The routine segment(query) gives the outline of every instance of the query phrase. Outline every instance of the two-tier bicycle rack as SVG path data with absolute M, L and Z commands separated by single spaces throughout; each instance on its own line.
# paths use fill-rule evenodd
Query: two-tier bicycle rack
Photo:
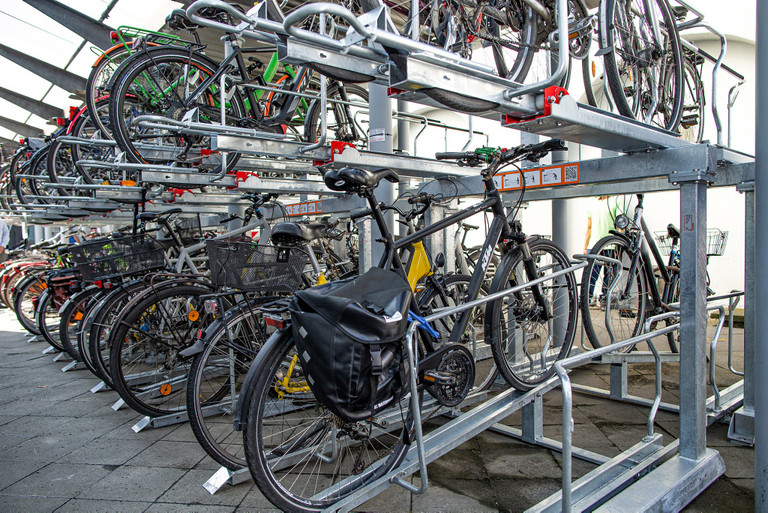
M 313 62 L 366 74 L 377 84 L 387 86 L 389 98 L 435 105 L 422 90 L 434 86 L 496 103 L 496 107 L 480 115 L 527 134 L 557 138 L 626 154 L 570 163 L 563 154 L 553 156 L 553 164 L 524 170 L 524 176 L 499 176 L 499 189 L 515 198 L 519 179 L 527 180 L 526 201 L 679 189 L 681 210 L 681 304 L 678 324 L 663 330 L 679 329 L 682 341 L 679 357 L 658 353 L 650 343 L 653 354 L 601 354 L 601 361 L 611 366 L 611 391 L 587 390 L 616 399 L 650 403 L 627 394 L 626 363 L 652 361 L 680 360 L 680 405 L 661 405 L 659 395 L 651 406 L 680 411 L 680 439 L 664 447 L 659 434 L 652 434 L 614 459 L 570 446 L 572 420 L 564 412 L 563 443 L 543 436 L 543 395 L 559 386 L 569 395 L 565 369 L 598 354 L 584 352 L 557 364 L 561 386 L 556 377 L 529 392 L 506 391 L 464 413 L 451 411 L 455 418 L 413 446 L 401 467 L 338 503 L 333 509 L 350 510 L 396 482 L 415 492 L 426 491 L 426 464 L 487 428 L 563 452 L 569 468 L 571 454 L 601 466 L 571 485 L 569 472 L 565 472 L 563 490 L 532 509 L 550 511 L 600 507 L 614 511 L 633 511 L 642 508 L 664 510 L 684 506 L 724 472 L 723 460 L 715 450 L 706 448 L 706 426 L 743 401 L 744 407 L 732 416 L 729 437 L 749 444 L 753 441 L 755 369 L 749 362 L 755 349 L 754 310 L 755 158 L 718 145 L 689 143 L 666 131 L 577 103 L 565 90 L 555 86 L 565 62 L 544 82 L 523 86 L 500 78 L 477 64 L 392 32 L 384 8 L 356 17 L 338 5 L 310 4 L 295 11 L 281 24 L 258 16 L 250 18 L 236 11 L 229 12 L 241 22 L 237 29 L 240 35 L 276 45 L 283 63 Z M 141 187 L 64 184 L 63 188 L 89 192 L 88 196 L 67 198 L 68 206 L 27 206 L 25 215 L 29 220 L 59 217 L 74 224 L 111 224 L 132 219 L 133 205 L 151 198 L 159 208 L 170 202 L 189 213 L 220 213 L 224 206 L 237 207 L 236 195 L 246 191 L 279 192 L 300 200 L 288 206 L 288 215 L 344 214 L 363 203 L 357 198 L 328 192 L 316 168 L 392 168 L 404 177 L 450 178 L 450 184 L 436 180 L 423 189 L 428 192 L 470 197 L 483 193 L 478 173 L 450 163 L 381 151 L 363 150 L 338 142 L 312 145 L 255 131 L 152 117 L 137 122 L 211 136 L 213 151 L 242 153 L 237 173 L 216 177 L 177 167 L 135 165 L 122 162 L 82 162 L 87 166 L 106 166 L 115 170 L 140 171 L 140 184 L 190 184 L 217 187 L 216 192 L 145 190 Z M 706 191 L 708 186 L 732 186 L 745 194 L 746 252 L 745 379 L 724 391 L 716 390 L 710 406 L 700 384 L 706 383 Z M 350 26 L 342 40 L 297 28 L 304 16 L 324 13 L 342 17 Z M 391 119 L 388 97 L 370 89 L 371 129 L 375 119 Z M 212 493 L 226 482 L 233 484 L 247 479 L 247 471 L 232 472 L 222 468 L 206 485 Z M 561 55 L 567 52 L 566 0 L 558 0 Z M 498 422 L 516 410 L 522 410 L 522 429 L 515 429 Z M 422 484 L 418 489 L 403 482 L 403 477 L 422 469 Z M 379 45 L 400 49 L 403 57 L 396 67 Z M 263 172 L 296 173 L 306 179 L 264 178 Z M 366 228 L 360 230 L 361 252 L 370 245 L 373 234 Z M 434 238 L 435 249 L 449 255 L 446 239 Z M 232 28 L 197 18 L 203 26 Z M 64 219 L 90 211 L 85 221 Z M 639 337 L 635 342 L 661 335 L 662 330 Z M 134 429 L 154 424 L 155 419 L 144 419 Z M 553 205 L 553 223 L 563 218 Z M 722 64 L 725 38 L 715 70 Z M 436 207 L 430 215 L 439 219 L 442 210 Z M 203 5 L 223 6 L 216 0 L 207 0 Z M 362 262 L 371 262 L 370 255 L 362 255 Z M 721 307 L 719 333 L 724 317 Z

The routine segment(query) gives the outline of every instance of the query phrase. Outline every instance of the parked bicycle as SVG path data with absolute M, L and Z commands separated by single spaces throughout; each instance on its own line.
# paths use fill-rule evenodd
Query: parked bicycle
M 524 159 L 537 160 L 552 150 L 565 147 L 559 139 L 506 150 L 483 149 L 474 152 L 437 154 L 439 158 L 457 159 L 469 165 L 490 164 L 482 173 L 487 199 L 395 242 L 385 222 L 373 189 L 382 180 L 398 180 L 393 170 L 369 171 L 349 168 L 325 173 L 326 183 L 331 189 L 357 193 L 367 200 L 376 223 L 384 237 L 386 249 L 379 266 L 357 279 L 297 293 L 291 307 L 291 320 L 284 317 L 287 307 L 277 308 L 266 319 L 280 328 L 264 345 L 250 369 L 238 405 L 237 425 L 243 427 L 246 456 L 251 474 L 264 495 L 280 509 L 295 511 L 319 511 L 400 464 L 412 440 L 413 416 L 409 411 L 402 335 L 409 315 L 417 319 L 419 306 L 411 301 L 406 269 L 397 250 L 487 209 L 495 213 L 480 263 L 475 270 L 463 301 L 477 298 L 491 254 L 499 242 L 504 254 L 490 291 L 506 290 L 511 284 L 522 284 L 570 267 L 567 256 L 549 240 L 525 236 L 518 221 L 509 221 L 492 176 L 506 165 Z M 576 283 L 572 275 L 565 273 L 544 284 L 538 283 L 507 299 L 492 301 L 485 310 L 485 335 L 501 373 L 514 386 L 527 391 L 552 375 L 554 361 L 567 355 L 573 341 L 576 322 Z M 435 334 L 430 327 L 420 330 L 418 378 L 420 391 L 427 390 L 442 405 L 457 406 L 471 390 L 476 368 L 470 351 L 460 342 L 472 313 L 468 310 L 460 315 L 446 340 Z M 312 342 L 310 332 L 329 314 L 316 310 L 344 289 L 364 324 L 336 326 L 334 340 L 342 344 L 334 357 Z M 354 402 L 343 402 L 346 365 L 357 367 L 351 386 L 356 389 Z M 291 394 L 294 383 L 308 383 L 314 393 Z M 355 346 L 343 346 L 350 337 L 367 343 Z M 370 340 L 367 329 L 388 337 Z M 297 350 L 300 346 L 312 351 L 312 357 Z M 326 395 L 338 383 L 337 395 Z M 368 348 L 375 352 L 366 359 Z
M 641 333 L 646 319 L 668 310 L 670 304 L 677 303 L 680 297 L 680 275 L 679 230 L 672 224 L 668 225 L 665 240 L 669 242 L 670 249 L 667 261 L 662 257 L 654 237 L 643 218 L 643 194 L 638 194 L 633 220 L 624 214 L 617 215 L 615 222 L 615 230 L 595 243 L 589 253 L 611 257 L 622 262 L 622 273 L 611 297 L 611 309 L 607 322 L 605 314 L 606 292 L 615 275 L 612 264 L 592 259 L 582 274 L 580 306 L 585 333 L 592 347 L 598 348 L 611 342 L 605 324 L 609 322 L 616 340 L 625 340 Z M 708 247 L 708 255 L 722 255 L 727 239 L 720 230 L 716 230 Z M 674 335 L 670 334 L 668 338 L 671 351 L 678 352 L 678 347 Z M 631 351 L 634 347 L 628 346 L 624 351 Z

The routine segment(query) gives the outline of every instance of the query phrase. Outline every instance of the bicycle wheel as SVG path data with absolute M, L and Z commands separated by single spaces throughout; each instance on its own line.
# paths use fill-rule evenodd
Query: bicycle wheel
M 29 332 L 35 335 L 39 335 L 40 331 L 35 318 L 35 310 L 40 296 L 46 288 L 45 284 L 40 278 L 38 274 L 25 276 L 17 285 L 13 300 L 13 305 L 16 316 L 22 326 Z
M 243 395 L 248 398 L 248 413 L 244 437 L 245 453 L 251 475 L 261 491 L 275 506 L 285 511 L 318 511 L 328 507 L 367 483 L 383 475 L 402 461 L 408 448 L 406 441 L 413 425 L 408 406 L 410 393 L 396 405 L 379 413 L 374 424 L 371 419 L 355 423 L 347 423 L 334 416 L 314 398 L 304 378 L 292 338 L 289 330 L 275 333 L 260 352 L 254 364 L 257 378 Z
M 117 69 L 132 53 L 130 49 L 126 44 L 120 43 L 108 49 L 100 56 L 93 65 L 90 72 L 86 83 L 85 96 L 85 100 L 88 112 L 93 112 L 97 110 L 96 101 L 107 93 L 107 85 L 113 75 Z M 100 131 L 104 138 L 112 139 L 111 128 L 105 120 L 97 116 L 94 120 L 95 127 Z
M 546 380 L 554 373 L 554 362 L 568 355 L 574 339 L 577 320 L 577 300 L 576 283 L 574 275 L 570 273 L 541 283 L 542 306 L 536 299 L 532 288 L 526 288 L 502 299 L 489 303 L 485 312 L 486 331 L 491 337 L 491 346 L 496 363 L 505 379 L 518 390 L 527 391 Z M 570 266 L 569 260 L 563 251 L 550 240 L 538 239 L 529 243 L 537 278 L 545 277 Z M 518 248 L 505 256 L 500 264 L 490 290 L 490 294 L 513 287 L 523 285 L 530 280 L 524 268 L 522 251 Z
M 46 288 L 41 294 L 38 299 L 36 314 L 36 319 L 39 332 L 48 343 L 57 350 L 61 352 L 65 351 L 59 339 L 58 327 L 60 320 L 57 307 L 51 293 L 50 288 Z
M 358 105 L 348 105 L 329 101 L 327 107 L 327 121 L 328 139 L 352 143 L 359 149 L 365 149 L 367 145 L 367 129 L 364 125 L 368 120 L 367 109 Z M 368 91 L 360 86 L 352 84 L 341 84 L 337 83 L 328 88 L 327 95 L 330 100 L 338 100 L 360 104 L 367 104 L 369 99 Z M 320 122 L 321 106 L 318 99 L 310 105 L 305 121 L 304 136 L 306 141 L 313 142 L 318 140 L 321 130 Z
M 109 388 L 114 388 L 109 369 L 109 360 L 110 346 L 108 342 L 110 332 L 120 314 L 131 299 L 140 291 L 146 288 L 145 284 L 140 279 L 122 285 L 114 290 L 93 309 L 89 313 L 84 322 L 84 327 L 79 336 L 80 353 L 84 355 L 83 361 Z
M 490 346 L 485 338 L 483 308 L 476 308 L 472 314 L 466 330 L 460 341 L 474 356 L 475 364 L 475 380 L 471 392 L 478 392 L 484 390 L 492 384 L 497 374 L 497 370 Z M 419 298 L 419 307 L 423 315 L 428 315 L 440 309 L 454 307 L 466 301 L 465 297 L 471 277 L 463 275 L 448 275 L 432 281 L 428 284 Z M 459 315 L 453 315 L 437 320 L 431 326 L 440 333 L 440 342 L 446 342 Z M 480 292 L 479 297 L 487 296 L 487 287 L 483 287 Z
M 221 124 L 219 83 L 213 84 L 200 91 L 200 96 L 191 99 L 191 93 L 216 72 L 218 65 L 203 55 L 178 48 L 159 47 L 134 58 L 115 80 L 110 96 L 109 116 L 115 140 L 131 162 L 151 164 L 172 164 L 198 168 L 203 172 L 218 172 L 221 167 L 221 154 L 210 151 L 210 135 L 184 135 L 173 129 L 149 128 L 131 125 L 132 120 L 141 115 L 157 115 L 181 121 L 187 114 L 198 118 L 201 123 Z M 234 90 L 227 104 L 226 112 L 227 124 L 237 126 L 243 119 L 245 111 L 239 92 Z M 240 155 L 236 153 L 229 153 L 227 163 L 228 169 L 232 169 Z
M 226 313 L 225 320 L 220 320 L 209 327 L 204 336 L 205 348 L 202 353 L 195 356 L 190 369 L 187 387 L 187 408 L 190 424 L 197 440 L 209 456 L 222 465 L 233 470 L 244 468 L 247 464 L 244 453 L 242 435 L 233 429 L 233 416 L 244 378 L 254 358 L 266 339 L 266 334 L 260 312 L 245 303 Z
M 581 288 L 580 305 L 582 322 L 588 339 L 594 349 L 612 343 L 606 326 L 609 322 L 616 342 L 621 341 L 640 334 L 645 318 L 648 284 L 641 254 L 636 268 L 630 277 L 632 257 L 629 244 L 625 238 L 613 235 L 600 239 L 589 253 L 602 255 L 619 260 L 622 264 L 622 273 L 610 297 L 611 303 L 607 322 L 606 319 L 606 305 L 607 291 L 615 276 L 613 264 L 595 260 L 583 269 Z M 629 347 L 621 351 L 628 352 L 633 348 Z
M 671 131 L 676 130 L 682 114 L 683 98 L 683 61 L 678 32 L 666 0 L 601 0 L 599 15 L 599 29 L 603 48 L 614 48 L 604 56 L 605 71 L 613 100 L 620 114 Z M 655 31 L 651 20 L 658 20 L 658 38 Z
M 200 329 L 205 329 L 213 318 L 204 312 L 201 296 L 212 293 L 211 288 L 199 285 L 180 284 L 161 289 L 154 293 L 134 298 L 125 308 L 125 313 L 116 320 L 116 326 L 110 334 L 110 374 L 115 389 L 128 405 L 142 415 L 160 416 L 186 410 L 186 386 L 191 358 L 182 357 L 179 352 L 195 342 L 193 336 Z
M 420 2 L 419 13 L 411 13 L 411 3 L 401 0 L 385 2 L 395 25 L 403 27 L 402 34 L 411 36 L 411 23 L 419 23 L 417 32 L 419 40 L 483 65 L 499 76 L 522 83 L 527 72 L 536 49 L 539 19 L 533 10 L 521 2 L 474 3 L 464 2 L 438 2 L 434 0 Z M 480 112 L 489 110 L 499 106 L 496 102 L 471 97 L 449 90 L 437 88 L 427 88 L 422 91 L 436 101 L 452 109 L 467 112 Z M 388 49 L 397 64 L 398 50 Z
M 93 306 L 92 302 L 100 294 L 105 291 L 95 286 L 90 286 L 69 298 L 62 307 L 60 315 L 59 334 L 59 339 L 66 352 L 77 361 L 82 362 L 83 358 L 80 352 L 77 344 L 78 334 L 82 326 L 82 322 L 89 308 Z
M 683 139 L 696 143 L 700 143 L 703 139 L 706 110 L 705 92 L 700 73 L 696 63 L 699 59 L 703 60 L 703 58 L 686 50 L 684 61 L 684 95 L 682 115 L 678 131 Z

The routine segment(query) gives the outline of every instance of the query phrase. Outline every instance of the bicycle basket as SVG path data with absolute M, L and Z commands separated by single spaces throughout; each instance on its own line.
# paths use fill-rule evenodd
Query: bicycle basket
M 199 215 L 195 215 L 195 216 L 178 220 L 175 227 L 177 233 L 184 244 L 194 244 L 198 242 L 202 239 L 202 230 Z
M 715 228 L 707 229 L 707 256 L 721 256 L 724 254 L 729 232 Z M 658 249 L 662 255 L 668 255 L 671 249 L 671 241 L 666 232 L 655 232 L 655 237 Z
M 672 240 L 668 236 L 666 231 L 658 231 L 654 233 L 655 237 L 656 244 L 659 251 L 661 255 L 667 255 L 670 253 Z
M 85 281 L 95 281 L 147 272 L 165 267 L 165 259 L 163 251 L 152 238 L 145 235 L 134 235 L 115 238 L 100 239 L 71 247 L 70 253 Z
M 707 256 L 721 256 L 724 254 L 729 232 L 715 228 L 711 228 L 707 230 Z
M 304 269 L 309 260 L 309 256 L 303 248 L 260 245 L 248 242 L 236 242 L 225 240 L 206 240 L 211 280 L 217 288 L 233 288 L 244 291 L 257 291 L 267 293 L 291 294 L 299 288 Z

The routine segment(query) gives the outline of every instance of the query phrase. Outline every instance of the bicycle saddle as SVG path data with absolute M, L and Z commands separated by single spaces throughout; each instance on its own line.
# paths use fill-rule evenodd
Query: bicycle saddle
M 680 238 L 680 232 L 673 224 L 669 224 L 667 227 L 667 233 L 668 237 L 673 238 Z
M 175 207 L 177 208 L 172 208 L 162 212 L 143 212 L 137 215 L 137 219 L 145 221 L 150 221 L 162 216 L 174 214 L 182 212 L 181 208 Z
M 353 168 L 342 168 L 342 169 L 328 171 L 324 176 L 324 180 L 328 188 L 338 191 L 351 192 L 355 192 L 363 188 L 374 188 L 383 178 L 394 183 L 399 182 L 399 177 L 396 172 L 390 169 L 383 169 L 375 171 Z
M 294 244 L 305 243 L 315 239 L 323 237 L 325 233 L 324 225 L 320 224 L 303 224 L 292 222 L 282 222 L 275 225 L 272 229 L 271 239 L 275 244 L 282 245 L 290 245 Z

